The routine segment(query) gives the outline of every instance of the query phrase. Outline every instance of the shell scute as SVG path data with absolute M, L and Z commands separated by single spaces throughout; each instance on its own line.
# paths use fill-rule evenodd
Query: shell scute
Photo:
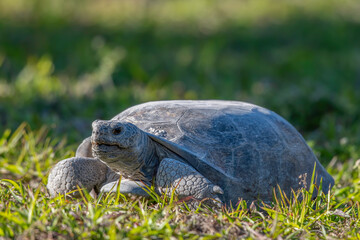
M 208 109 L 194 109 L 192 110 L 188 110 L 181 118 L 178 122 L 178 127 L 181 133 L 192 139 L 196 142 L 201 145 L 209 145 L 215 146 L 219 145 L 222 146 L 237 145 L 241 142 L 242 136 L 235 124 L 231 121 L 227 115 L 223 115 L 220 111 L 216 110 Z

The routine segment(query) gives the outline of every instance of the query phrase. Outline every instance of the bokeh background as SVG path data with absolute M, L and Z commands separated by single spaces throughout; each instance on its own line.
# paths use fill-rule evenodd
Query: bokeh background
M 98 0 L 63 1 L 59 0 L 0 0 L 0 136 L 8 129 L 16 130 L 22 122 L 26 122 L 30 128 L 36 130 L 46 126 L 52 138 L 67 139 L 67 143 L 74 146 L 90 133 L 91 122 L 95 119 L 108 119 L 130 106 L 147 101 L 171 99 L 220 99 L 246 101 L 266 107 L 280 114 L 290 122 L 303 134 L 325 166 L 335 157 L 342 161 L 359 158 L 360 125 L 360 2 L 355 0 L 276 0 L 225 0 L 221 1 L 199 0 L 194 1 Z

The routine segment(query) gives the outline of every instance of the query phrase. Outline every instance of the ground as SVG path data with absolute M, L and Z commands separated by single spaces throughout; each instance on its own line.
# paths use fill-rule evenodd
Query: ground
M 359 203 L 360 199 L 360 44 L 360 3 L 354 0 L 338 1 L 329 0 L 279 1 L 262 0 L 244 1 L 226 0 L 221 2 L 201 0 L 196 1 L 90 0 L 72 2 L 36 0 L 2 0 L 0 7 L 0 239 L 21 238 L 25 239 L 122 238 L 136 239 L 145 238 L 241 238 L 266 239 L 305 238 L 360 239 Z M 130 106 L 147 101 L 167 99 L 220 99 L 246 101 L 274 110 L 294 125 L 303 135 L 321 162 L 335 179 L 336 185 L 329 194 L 322 194 L 312 201 L 309 192 L 298 193 L 305 199 L 300 202 L 289 196 L 279 196 L 272 205 L 259 208 L 241 203 L 238 209 L 217 211 L 202 207 L 195 212 L 187 210 L 176 197 L 168 199 L 155 195 L 150 200 L 120 195 L 103 195 L 93 199 L 86 192 L 81 199 L 70 199 L 63 196 L 51 199 L 45 188 L 48 171 L 59 160 L 73 156 L 78 144 L 90 134 L 91 122 L 95 119 L 108 119 Z

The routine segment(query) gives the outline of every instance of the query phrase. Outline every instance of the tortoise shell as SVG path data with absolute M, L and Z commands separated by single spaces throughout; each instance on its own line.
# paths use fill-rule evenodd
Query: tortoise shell
M 162 143 L 162 147 L 167 147 L 181 156 L 206 177 L 223 188 L 235 188 L 234 183 L 238 185 L 235 190 L 238 196 L 243 196 L 247 199 L 272 199 L 273 188 L 279 185 L 286 193 L 290 193 L 291 189 L 297 189 L 310 186 L 311 177 L 316 163 L 316 182 L 319 184 L 322 177 L 324 192 L 335 183 L 332 178 L 321 165 L 312 151 L 298 131 L 284 119 L 270 110 L 251 104 L 242 102 L 213 100 L 203 101 L 183 101 L 168 101 L 150 102 L 132 107 L 117 115 L 113 119 L 132 123 L 153 137 L 157 142 Z M 210 168 L 199 168 L 193 161 L 188 159 L 190 155 L 196 158 L 202 164 Z M 216 169 L 217 172 L 211 171 L 206 169 Z M 225 194 L 232 195 L 227 190 Z M 189 155 L 183 155 L 184 151 Z

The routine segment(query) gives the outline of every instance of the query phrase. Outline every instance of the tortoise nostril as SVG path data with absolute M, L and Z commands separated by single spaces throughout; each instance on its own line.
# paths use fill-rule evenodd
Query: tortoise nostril
M 119 127 L 114 129 L 113 129 L 112 133 L 115 135 L 119 135 L 122 131 L 123 130 Z

